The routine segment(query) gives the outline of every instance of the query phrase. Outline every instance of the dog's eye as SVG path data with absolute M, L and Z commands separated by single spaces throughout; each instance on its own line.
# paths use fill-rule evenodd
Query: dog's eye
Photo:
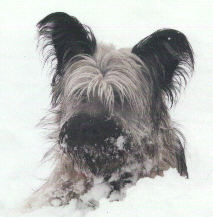
M 122 104 L 120 96 L 118 92 L 116 91 L 114 91 L 114 100 L 115 104 L 121 105 Z
M 87 96 L 86 95 L 82 95 L 81 103 L 82 102 L 83 103 L 87 103 L 88 101 Z
M 82 103 L 86 103 L 87 101 L 86 97 L 85 99 L 84 97 L 82 100 Z

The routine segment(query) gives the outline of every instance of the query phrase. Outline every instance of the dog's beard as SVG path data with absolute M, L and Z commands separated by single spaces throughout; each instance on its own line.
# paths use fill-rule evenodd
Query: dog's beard
M 60 145 L 64 152 L 68 153 L 73 160 L 80 161 L 82 166 L 83 165 L 86 167 L 95 175 L 102 175 L 106 176 L 116 171 L 117 169 L 126 164 L 129 153 L 132 152 L 133 146 L 131 140 L 131 136 L 122 129 L 118 124 L 107 116 L 96 118 L 90 117 L 88 120 L 88 116 L 85 120 L 82 120 L 86 117 L 79 117 L 77 116 L 67 121 L 63 126 L 60 133 Z

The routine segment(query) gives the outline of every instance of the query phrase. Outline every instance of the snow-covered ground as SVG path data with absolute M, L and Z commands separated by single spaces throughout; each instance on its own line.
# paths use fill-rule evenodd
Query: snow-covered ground
M 0 134 L 0 217 L 84 217 L 118 217 L 213 217 L 213 150 L 212 146 L 213 118 L 213 76 L 212 72 L 213 64 L 213 9 L 211 0 L 179 0 L 175 1 L 167 0 L 128 0 L 109 0 L 105 1 L 97 0 L 72 0 L 66 1 L 44 0 L 26 1 L 1 0 L 0 25 Z M 188 141 L 186 154 L 190 178 L 187 180 L 179 176 L 175 170 L 169 170 L 164 176 L 153 179 L 146 178 L 139 181 L 136 186 L 129 188 L 125 200 L 118 202 L 110 202 L 104 199 L 100 203 L 100 207 L 94 211 L 76 210 L 74 200 L 69 206 L 62 208 L 47 207 L 27 214 L 20 213 L 18 208 L 25 198 L 42 183 L 42 179 L 46 177 L 51 169 L 51 165 L 47 163 L 42 166 L 39 162 L 49 145 L 44 138 L 43 133 L 34 126 L 46 112 L 49 102 L 49 77 L 46 69 L 42 71 L 42 66 L 36 50 L 36 32 L 35 25 L 41 18 L 54 11 L 63 11 L 75 16 L 82 22 L 92 27 L 97 39 L 109 43 L 113 43 L 118 47 L 131 47 L 141 39 L 160 28 L 175 28 L 185 33 L 194 48 L 196 65 L 196 70 L 192 79 L 189 83 L 176 108 L 171 111 L 174 120 L 178 122 Z

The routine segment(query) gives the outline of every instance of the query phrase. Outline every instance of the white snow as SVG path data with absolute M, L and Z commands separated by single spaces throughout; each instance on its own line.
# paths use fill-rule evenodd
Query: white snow
M 212 1 L 208 0 L 187 1 L 155 0 L 144 1 L 134 0 L 129 1 L 123 0 L 110 0 L 106 1 L 92 0 L 85 1 L 81 0 L 75 1 L 42 0 L 32 1 L 23 0 L 19 1 L 1 0 L 0 18 L 0 111 L 0 217 L 106 217 L 153 217 L 213 217 L 213 150 L 212 146 L 213 118 L 213 62 L 212 58 L 213 48 L 213 24 Z M 172 118 L 178 122 L 188 141 L 186 155 L 190 179 L 188 180 L 179 176 L 175 170 L 170 169 L 164 176 L 153 179 L 147 178 L 142 179 L 134 186 L 127 190 L 127 195 L 123 201 L 111 202 L 103 198 L 97 210 L 82 210 L 75 199 L 67 207 L 47 207 L 24 214 L 20 212 L 20 204 L 45 180 L 52 168 L 51 162 L 40 164 L 40 160 L 45 152 L 51 145 L 45 139 L 41 130 L 35 127 L 41 117 L 45 115 L 49 104 L 49 85 L 50 81 L 46 67 L 42 72 L 42 65 L 36 49 L 36 35 L 35 26 L 38 21 L 48 14 L 56 11 L 63 11 L 75 16 L 82 22 L 90 26 L 98 39 L 107 43 L 113 43 L 118 47 L 132 47 L 140 40 L 159 28 L 174 28 L 185 33 L 191 43 L 195 53 L 196 70 L 193 77 L 182 94 L 179 103 L 171 112 Z M 98 186 L 96 190 L 101 198 L 105 188 Z
M 119 148 L 117 149 L 122 150 L 123 149 L 124 141 L 125 143 L 125 138 L 123 136 L 119 136 L 116 141 L 116 144 L 115 145 Z

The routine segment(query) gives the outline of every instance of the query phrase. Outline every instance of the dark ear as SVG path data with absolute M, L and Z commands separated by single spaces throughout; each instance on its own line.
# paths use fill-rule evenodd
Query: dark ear
M 92 32 L 89 27 L 82 24 L 74 17 L 68 15 L 68 14 L 60 12 L 50 14 L 43 19 L 37 24 L 40 39 L 44 39 L 44 44 L 43 49 L 48 48 L 49 53 L 47 55 L 46 59 L 52 56 L 57 59 L 57 64 L 55 73 L 52 81 L 52 85 L 54 85 L 56 81 L 59 77 L 63 75 L 63 69 L 68 61 L 74 56 L 80 54 L 84 54 L 91 55 L 95 52 L 96 46 L 96 41 L 94 36 Z M 49 47 L 54 48 L 50 50 Z
M 194 67 L 194 63 L 193 52 L 191 47 L 185 35 L 178 31 L 171 29 L 163 29 L 155 32 L 141 41 L 133 47 L 132 52 L 138 56 L 143 61 L 150 72 L 152 77 L 154 88 L 155 95 L 165 93 L 170 101 L 172 106 L 176 100 L 177 94 L 180 90 L 182 83 L 186 83 L 186 79 L 190 74 Z

